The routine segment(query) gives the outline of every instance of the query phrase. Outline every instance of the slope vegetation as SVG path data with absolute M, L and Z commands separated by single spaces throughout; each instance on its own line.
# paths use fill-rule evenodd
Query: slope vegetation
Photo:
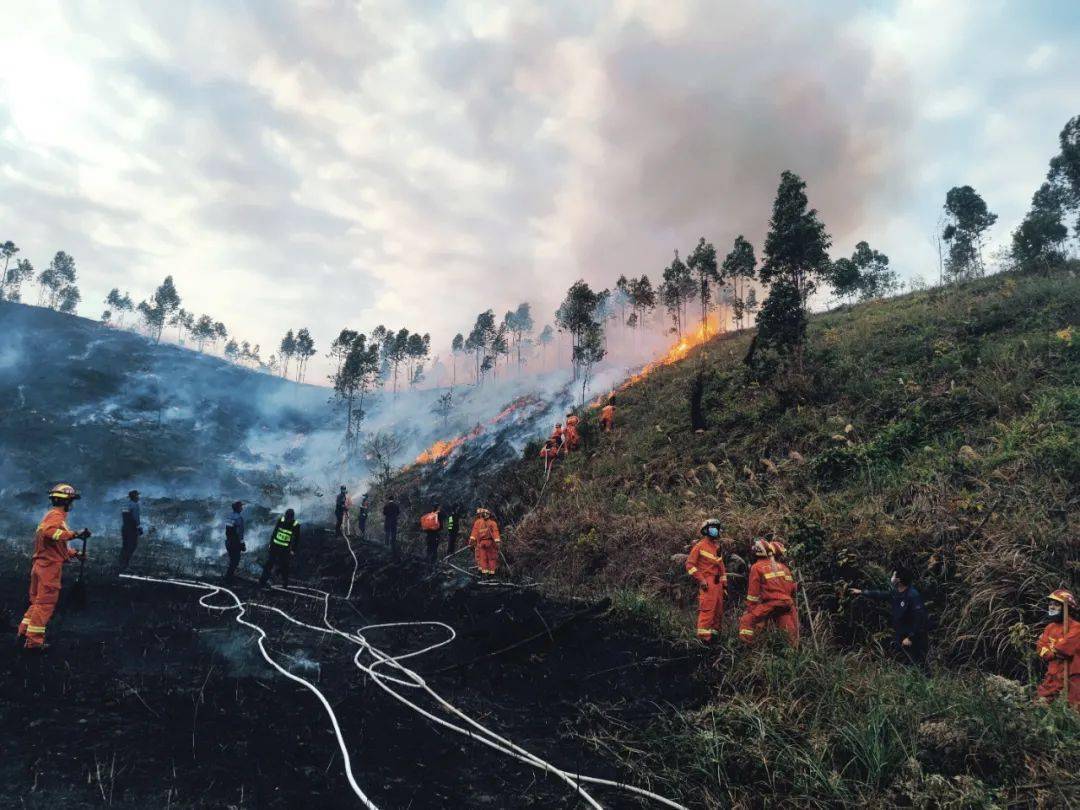
M 516 572 L 544 578 L 554 590 L 615 593 L 619 610 L 652 617 L 658 633 L 690 642 L 692 592 L 680 565 L 702 517 L 715 514 L 727 522 L 729 570 L 736 574 L 728 600 L 727 637 L 697 674 L 717 690 L 715 702 L 699 712 L 674 713 L 645 736 L 623 734 L 615 724 L 603 745 L 707 805 L 759 806 L 775 799 L 803 805 L 900 803 L 937 806 L 1058 805 L 1078 798 L 1080 726 L 1071 712 L 1032 705 L 1030 684 L 1042 667 L 1031 657 L 1046 594 L 1055 587 L 1080 585 L 1078 484 L 1080 471 L 1080 284 L 1074 268 L 1046 278 L 1003 275 L 823 314 L 812 318 L 803 372 L 772 380 L 754 379 L 742 365 L 749 334 L 718 336 L 679 363 L 659 368 L 618 391 L 618 429 L 612 437 L 598 435 L 595 409 L 584 412 L 586 448 L 560 464 L 546 484 L 534 444 L 518 464 L 478 483 L 478 490 L 512 527 L 508 547 Z M 741 607 L 743 562 L 752 538 L 765 535 L 784 538 L 807 598 L 800 606 L 807 641 L 798 652 L 738 650 L 730 630 Z M 932 679 L 881 660 L 888 629 L 880 611 L 852 599 L 848 587 L 885 586 L 889 570 L 898 563 L 913 565 L 933 616 Z M 397 483 L 408 500 L 439 478 L 409 474 Z M 691 406 L 698 397 L 706 428 L 692 429 Z

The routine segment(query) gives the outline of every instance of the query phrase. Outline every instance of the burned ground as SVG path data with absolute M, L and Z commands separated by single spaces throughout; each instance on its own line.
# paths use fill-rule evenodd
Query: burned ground
M 235 807 L 359 806 L 347 783 L 327 715 L 310 692 L 276 674 L 257 652 L 252 631 L 234 622 L 235 611 L 211 612 L 198 605 L 198 590 L 122 579 L 101 563 L 89 579 L 86 607 L 67 602 L 50 627 L 51 652 L 43 659 L 28 659 L 13 648 L 4 657 L 0 679 L 6 806 Z M 654 629 L 605 617 L 605 605 L 550 601 L 533 589 L 475 585 L 461 574 L 424 581 L 417 561 L 390 562 L 377 547 L 356 543 L 362 562 L 353 601 L 332 600 L 332 621 L 348 630 L 376 622 L 440 620 L 459 631 L 455 642 L 411 663 L 444 698 L 516 743 L 563 768 L 641 784 L 641 777 L 614 765 L 585 737 L 648 724 L 663 710 L 701 704 L 702 688 L 691 675 L 698 659 L 657 639 Z M 581 804 L 565 784 L 432 723 L 392 699 L 352 665 L 353 646 L 294 626 L 269 611 L 253 608 L 248 616 L 268 630 L 270 651 L 288 670 L 317 682 L 335 708 L 347 740 L 358 782 L 380 807 L 572 807 Z M 24 605 L 28 560 L 6 552 L 0 584 L 4 623 L 12 634 Z M 310 570 L 305 581 L 344 593 L 351 562 L 341 541 L 322 536 L 307 548 L 329 562 L 326 576 Z M 279 606 L 307 622 L 319 623 L 321 604 L 277 591 L 263 594 L 248 580 L 235 588 L 242 599 Z M 431 643 L 440 637 L 428 629 L 370 630 L 370 639 L 395 654 Z M 593 792 L 608 806 L 639 806 L 624 794 L 602 788 Z M 156 565 L 144 556 L 141 570 L 151 574 Z

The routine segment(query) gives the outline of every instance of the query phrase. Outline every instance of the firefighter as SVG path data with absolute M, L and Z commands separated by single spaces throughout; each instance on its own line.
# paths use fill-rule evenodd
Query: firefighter
M 420 526 L 426 536 L 427 550 L 427 558 L 429 566 L 433 571 L 436 567 L 438 554 L 439 534 L 443 525 L 443 517 L 441 504 L 437 504 L 434 510 L 423 515 L 420 520 Z
M 369 511 L 369 495 L 365 493 L 362 498 L 357 510 L 358 531 L 361 538 L 366 540 L 366 527 Z
M 900 567 L 891 575 L 891 590 L 863 590 L 855 588 L 849 590 L 854 595 L 881 601 L 889 601 L 891 605 L 891 624 L 893 629 L 895 653 L 903 660 L 927 672 L 928 630 L 927 614 L 920 592 L 912 585 L 913 577 L 909 569 Z
M 557 422 L 550 437 L 555 445 L 558 454 L 561 454 L 565 452 L 565 432 L 561 422 Z
M 400 508 L 394 496 L 389 495 L 382 511 L 384 520 L 384 535 L 385 545 L 391 549 L 393 558 L 398 559 L 398 547 L 397 543 L 398 529 L 398 522 L 400 514 Z
M 609 397 L 606 405 L 601 409 L 600 418 L 600 423 L 601 431 L 605 433 L 614 431 L 615 409 L 615 399 L 613 395 Z
M 545 443 L 539 454 L 544 461 L 545 476 L 549 475 L 552 468 L 558 456 L 559 452 L 554 440 L 549 438 Z
M 580 434 L 578 428 L 580 421 L 579 417 L 571 412 L 566 415 L 565 439 L 567 450 L 571 452 L 577 450 L 580 445 Z
M 698 599 L 697 636 L 702 643 L 710 643 L 718 633 L 722 622 L 724 607 L 724 597 L 727 585 L 726 570 L 719 547 L 722 524 L 718 519 L 712 518 L 701 523 L 700 532 L 702 538 L 692 548 L 685 562 L 687 572 L 699 585 Z
M 1044 678 L 1037 688 L 1037 697 L 1050 701 L 1061 694 L 1066 672 L 1068 672 L 1068 701 L 1071 706 L 1080 708 L 1080 624 L 1073 615 L 1079 612 L 1076 598 L 1067 590 L 1059 589 L 1050 594 L 1047 612 L 1048 623 L 1038 641 L 1036 647 L 1039 658 L 1047 662 L 1047 670 Z
M 269 581 L 275 569 L 279 571 L 285 588 L 289 587 L 290 566 L 300 534 L 300 525 L 295 519 L 295 511 L 289 507 L 277 522 L 272 532 L 268 552 L 268 556 L 260 580 L 260 586 L 269 588 Z
M 748 576 L 747 607 L 739 622 L 739 637 L 744 643 L 751 644 L 764 628 L 772 623 L 784 631 L 792 645 L 798 645 L 799 628 L 795 597 L 797 585 L 789 568 L 779 560 L 786 550 L 781 542 L 758 539 L 753 545 L 752 550 L 757 560 L 751 567 Z
M 447 533 L 447 540 L 448 544 L 447 553 L 448 556 L 453 555 L 457 549 L 458 536 L 460 532 L 460 527 L 459 508 L 455 505 L 448 510 L 445 517 L 445 525 Z
M 341 536 L 344 531 L 343 526 L 348 507 L 348 501 L 347 488 L 345 485 L 341 485 L 339 492 L 336 498 L 335 505 L 336 533 Z
M 240 561 L 242 553 L 246 551 L 246 544 L 244 543 L 245 523 L 242 512 L 243 504 L 240 500 L 232 503 L 231 512 L 225 519 L 225 546 L 229 561 L 225 578 L 225 583 L 232 583 L 235 579 L 235 573 Z
M 28 608 L 19 626 L 18 635 L 25 637 L 24 650 L 43 653 L 46 649 L 45 638 L 46 628 L 59 600 L 63 564 L 71 559 L 82 558 L 84 554 L 70 547 L 69 542 L 74 539 L 87 539 L 92 535 L 88 527 L 74 533 L 67 525 L 67 517 L 74 504 L 81 496 L 70 484 L 57 484 L 49 493 L 51 507 L 37 527 L 34 537 Z
M 119 562 L 121 571 L 126 570 L 136 549 L 139 537 L 144 533 L 141 523 L 140 494 L 138 490 L 133 490 L 128 493 L 128 501 L 122 509 L 121 514 L 122 522 L 121 529 L 122 547 Z
M 476 516 L 470 535 L 469 542 L 475 553 L 476 564 L 482 576 L 494 576 L 498 566 L 498 558 L 501 539 L 498 525 L 487 508 L 482 507 L 477 509 Z

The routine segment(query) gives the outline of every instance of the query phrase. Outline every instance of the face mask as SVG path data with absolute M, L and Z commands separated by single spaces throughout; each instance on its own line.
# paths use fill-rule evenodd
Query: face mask
M 1047 611 L 1048 617 L 1051 619 L 1057 619 L 1061 617 L 1062 611 L 1061 606 L 1055 605 L 1049 607 Z
M 899 583 L 898 577 L 895 572 L 891 576 L 890 581 L 891 585 L 895 588 Z
M 709 537 L 713 538 L 717 538 L 720 533 L 718 528 L 712 526 L 707 528 L 707 533 Z

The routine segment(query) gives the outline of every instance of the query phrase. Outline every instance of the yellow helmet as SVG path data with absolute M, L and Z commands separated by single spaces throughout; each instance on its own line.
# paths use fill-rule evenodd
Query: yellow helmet
M 49 498 L 53 500 L 73 501 L 82 498 L 73 486 L 65 483 L 61 483 L 53 487 L 49 494 Z
M 1064 605 L 1068 605 L 1070 608 L 1075 609 L 1078 607 L 1076 600 L 1072 594 L 1067 589 L 1057 589 L 1049 595 L 1049 599 L 1059 602 Z

